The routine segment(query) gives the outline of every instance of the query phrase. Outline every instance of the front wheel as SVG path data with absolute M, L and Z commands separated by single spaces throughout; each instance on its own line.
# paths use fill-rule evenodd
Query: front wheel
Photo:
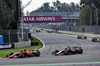
M 40 56 L 40 52 L 38 52 L 36 56 Z
M 60 54 L 55 53 L 55 56 L 58 56 Z
M 52 52 L 52 54 L 55 54 L 59 52 L 58 50 L 54 50 L 56 51 Z

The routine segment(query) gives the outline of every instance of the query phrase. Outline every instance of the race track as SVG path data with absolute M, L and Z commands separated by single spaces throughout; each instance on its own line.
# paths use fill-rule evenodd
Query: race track
M 91 66 L 92 65 L 92 66 L 100 66 L 100 43 L 99 42 L 92 42 L 91 40 L 87 40 L 87 39 L 78 39 L 76 37 L 70 36 L 64 34 L 48 33 L 47 32 L 43 32 L 44 31 L 40 32 L 40 33 L 32 32 L 32 34 L 33 36 L 37 37 L 42 40 L 44 43 L 45 44 L 45 47 L 42 50 L 40 50 L 41 51 L 41 56 L 40 57 L 29 57 L 29 58 L 13 58 L 13 59 L 0 59 L 0 66 L 2 65 L 23 65 L 23 64 L 54 64 L 54 65 L 51 65 L 51 66 L 55 66 L 56 64 L 57 66 L 65 66 L 68 65 L 69 66 L 68 64 L 65 63 L 70 63 L 70 66 L 87 66 L 88 65 L 88 66 Z M 53 50 L 54 51 L 55 49 L 58 49 L 60 50 L 63 49 L 69 46 L 79 46 L 83 48 L 83 54 L 75 54 L 75 55 L 60 55 L 60 56 L 55 56 L 51 54 Z M 83 64 L 82 65 L 78 63 L 83 63 L 83 62 L 85 63 L 85 62 L 88 62 L 87 64 Z M 77 63 L 77 64 L 72 64 L 72 63 Z M 77 64 L 79 64 L 79 65 L 77 65 Z M 57 63 L 55 64 L 55 63 Z M 94 63 L 95 62 L 95 63 Z M 98 62 L 98 63 L 97 63 Z M 94 63 L 94 64 L 93 63 Z M 97 63 L 97 64 L 96 63 Z M 57 64 L 58 64 L 58 65 Z M 29 65 L 28 65 L 29 66 Z M 33 65 L 32 66 L 33 66 Z M 40 65 L 39 65 L 40 66 Z

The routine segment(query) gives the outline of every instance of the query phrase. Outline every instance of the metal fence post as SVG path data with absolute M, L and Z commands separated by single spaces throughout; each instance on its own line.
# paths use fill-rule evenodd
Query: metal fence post
M 9 45 L 11 42 L 10 37 L 10 33 L 11 29 L 9 31 Z

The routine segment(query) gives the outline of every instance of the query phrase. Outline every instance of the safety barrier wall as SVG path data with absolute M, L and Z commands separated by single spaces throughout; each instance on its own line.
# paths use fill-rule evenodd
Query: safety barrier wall
M 99 30 L 100 26 L 96 27 L 98 26 L 68 26 L 67 25 L 66 30 L 70 31 L 81 32 L 92 33 L 96 34 L 100 34 L 100 28 Z
M 100 26 L 85 26 L 87 25 L 83 26 L 82 25 L 70 26 L 62 25 L 58 27 L 59 26 L 49 25 L 35 25 L 35 27 L 40 28 L 55 29 L 58 28 L 60 30 L 72 31 L 77 32 L 84 32 L 89 33 L 100 34 L 100 28 L 99 30 Z
M 19 48 L 24 47 L 31 46 L 31 42 L 29 41 L 29 37 L 28 36 L 29 30 L 28 29 L 24 29 L 23 32 L 24 37 L 23 38 L 23 42 L 22 39 L 22 30 L 20 29 L 16 30 L 0 30 L 0 35 L 2 36 L 3 40 L 2 39 L 3 43 L 0 43 L 0 49 L 6 49 L 15 48 Z
M 14 44 L 14 48 L 19 48 L 31 46 L 31 42 L 29 41 L 20 41 L 22 42 L 18 42 Z

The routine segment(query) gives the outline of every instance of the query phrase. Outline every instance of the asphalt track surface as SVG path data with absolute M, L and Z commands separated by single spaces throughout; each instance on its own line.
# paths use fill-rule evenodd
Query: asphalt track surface
M 0 66 L 6 65 L 7 66 L 20 66 L 18 65 L 23 66 L 56 66 L 54 65 L 59 66 L 100 66 L 100 42 L 92 42 L 91 40 L 85 39 L 78 39 L 75 37 L 63 34 L 49 33 L 45 32 L 35 33 L 37 32 L 32 32 L 32 35 L 39 38 L 40 39 L 44 42 L 45 46 L 41 51 L 40 49 L 41 55 L 40 57 L 34 57 L 24 58 L 20 58 L 4 59 L 0 59 Z M 66 55 L 63 55 L 55 56 L 51 54 L 52 52 L 53 51 L 57 49 L 59 49 L 60 50 L 65 48 L 69 46 L 78 46 L 82 47 L 83 51 L 83 54 Z

